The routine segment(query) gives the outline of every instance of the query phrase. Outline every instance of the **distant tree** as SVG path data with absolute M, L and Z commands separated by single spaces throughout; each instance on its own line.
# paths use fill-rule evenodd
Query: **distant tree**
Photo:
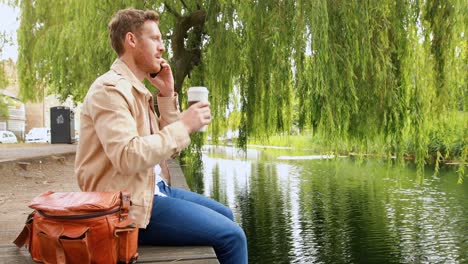
M 0 61 L 0 90 L 8 85 L 8 79 L 6 75 L 5 68 L 5 61 Z M 11 39 L 9 35 L 5 32 L 0 32 L 0 56 L 1 54 L 2 56 L 4 47 L 11 42 Z
M 0 61 L 0 90 L 4 89 L 8 84 L 8 79 L 6 75 L 5 66 L 5 61 Z M 8 102 L 6 98 L 6 97 L 1 94 L 0 95 L 0 118 L 4 118 L 8 117 Z M 2 55 L 3 50 L 6 44 L 8 44 L 10 40 L 9 35 L 4 32 L 0 32 L 0 55 Z
M 299 128 L 308 128 L 332 142 L 360 142 L 364 150 L 369 141 L 378 140 L 386 142 L 389 152 L 401 154 L 407 142 L 416 143 L 418 160 L 423 159 L 427 154 L 428 129 L 434 120 L 455 109 L 467 111 L 467 29 L 468 9 L 465 0 L 391 0 L 373 1 L 341 0 L 288 1 L 282 0 L 243 1 L 227 0 L 105 1 L 83 0 L 22 0 L 17 2 L 21 8 L 21 23 L 18 33 L 20 86 L 23 97 L 33 100 L 40 96 L 40 85 L 46 85 L 63 99 L 71 95 L 75 101 L 81 101 L 94 78 L 105 72 L 116 57 L 108 42 L 107 24 L 111 16 L 119 9 L 131 6 L 143 9 L 154 9 L 162 13 L 161 28 L 166 37 L 169 58 L 174 71 L 176 89 L 183 99 L 185 89 L 190 85 L 204 85 L 209 88 L 215 122 L 209 127 L 216 136 L 227 126 L 227 112 L 235 99 L 239 100 L 240 121 L 239 126 L 240 143 L 245 145 L 247 138 L 289 131 L 294 123 Z

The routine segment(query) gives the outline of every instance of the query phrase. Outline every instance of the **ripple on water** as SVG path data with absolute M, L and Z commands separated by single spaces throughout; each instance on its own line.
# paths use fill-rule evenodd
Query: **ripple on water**
M 441 175 L 438 179 L 424 179 L 422 185 L 415 177 L 397 174 L 405 170 L 396 170 L 389 172 L 387 167 L 369 169 L 364 165 L 358 167 L 351 163 L 341 163 L 338 167 L 327 161 L 279 161 L 275 160 L 250 160 L 249 169 L 245 171 L 245 185 L 237 181 L 244 193 L 227 192 L 234 186 L 222 186 L 228 177 L 221 172 L 219 182 L 204 184 L 212 188 L 226 188 L 219 192 L 234 196 L 227 200 L 239 201 L 239 197 L 243 197 L 242 204 L 236 211 L 249 235 L 249 246 L 252 263 L 451 263 L 468 263 L 468 231 L 466 193 L 461 189 L 452 185 L 444 185 L 446 177 Z M 218 164 L 220 168 L 235 168 L 240 166 L 234 160 L 231 167 L 220 163 L 231 161 L 224 159 Z M 207 171 L 207 175 L 212 175 L 214 171 Z M 415 172 L 406 170 L 407 175 Z M 273 165 L 277 169 L 269 169 Z

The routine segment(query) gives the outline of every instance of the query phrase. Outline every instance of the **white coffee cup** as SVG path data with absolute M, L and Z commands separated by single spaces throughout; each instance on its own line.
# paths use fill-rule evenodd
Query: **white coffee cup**
M 198 102 L 208 102 L 208 96 L 209 92 L 207 88 L 202 86 L 193 86 L 195 87 L 190 87 L 187 92 L 188 106 L 189 107 L 193 104 L 197 103 Z M 197 131 L 198 132 L 206 132 L 206 130 L 207 126 L 204 126 Z

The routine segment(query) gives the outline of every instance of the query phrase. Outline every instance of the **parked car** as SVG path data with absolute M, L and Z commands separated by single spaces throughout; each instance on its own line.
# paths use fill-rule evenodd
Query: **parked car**
M 16 137 L 15 134 L 10 131 L 0 131 L 0 143 L 16 143 L 18 142 Z
M 25 137 L 25 142 L 28 143 L 50 143 L 51 141 L 51 136 L 50 129 L 45 127 L 41 127 L 43 128 L 32 128 Z

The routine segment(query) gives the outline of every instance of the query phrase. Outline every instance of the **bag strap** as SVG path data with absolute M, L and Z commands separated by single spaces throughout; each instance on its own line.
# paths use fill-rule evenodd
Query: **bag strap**
M 129 192 L 125 190 L 121 192 L 122 208 L 122 210 L 129 211 L 131 204 L 131 196 Z
M 131 205 L 131 196 L 129 192 L 125 190 L 123 191 L 121 191 L 121 210 L 120 215 L 121 221 L 126 220 L 128 217 L 129 212 Z
M 56 249 L 56 263 L 59 264 L 66 264 L 66 255 L 63 247 L 59 240 L 57 238 L 57 245 L 55 251 Z
M 37 211 L 33 211 L 28 217 L 26 221 L 25 225 L 23 229 L 16 239 L 12 242 L 19 248 L 20 248 L 24 246 L 25 244 L 29 245 L 30 243 L 30 236 L 32 232 L 31 227 L 32 227 L 33 217 L 36 212 Z
M 131 200 L 130 193 L 125 190 L 121 192 L 121 203 L 120 222 L 114 225 L 114 236 L 118 238 L 118 246 L 119 252 L 118 259 L 119 259 L 118 263 L 136 263 L 138 256 L 137 250 L 138 236 L 138 225 L 135 223 L 133 218 L 129 216 L 129 212 L 131 204 Z
M 23 229 L 16 239 L 12 242 L 19 248 L 20 248 L 24 246 L 25 244 L 29 245 L 30 241 L 30 235 L 31 231 L 30 229 L 30 225 L 25 225 Z
M 138 227 L 137 226 L 134 221 L 135 220 L 130 217 L 128 217 L 131 204 L 131 196 L 129 192 L 125 190 L 121 192 L 121 205 L 120 218 L 120 222 L 116 224 L 115 225 L 116 231 L 115 229 L 114 234 L 117 238 L 119 232 L 125 232 L 133 230 Z

